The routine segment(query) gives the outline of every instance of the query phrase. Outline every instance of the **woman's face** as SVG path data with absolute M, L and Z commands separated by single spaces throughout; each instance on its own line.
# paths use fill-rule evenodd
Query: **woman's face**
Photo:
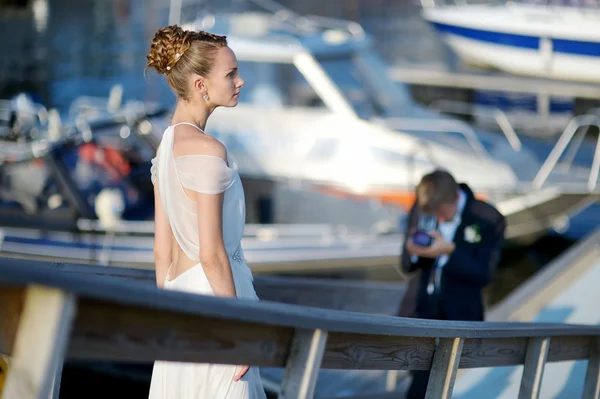
M 240 90 L 245 83 L 238 73 L 238 64 L 235 55 L 228 46 L 219 48 L 215 56 L 213 68 L 204 81 L 205 91 L 209 98 L 206 100 L 211 105 L 215 107 L 219 106 L 232 107 L 237 106 Z M 202 91 L 202 95 L 206 94 Z

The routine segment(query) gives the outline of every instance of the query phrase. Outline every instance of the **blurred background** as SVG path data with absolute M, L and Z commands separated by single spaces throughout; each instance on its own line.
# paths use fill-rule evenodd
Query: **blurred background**
M 526 281 L 594 232 L 600 220 L 597 189 L 600 82 L 600 12 L 595 1 L 500 2 L 412 0 L 38 0 L 0 0 L 0 253 L 4 256 L 147 268 L 152 268 L 153 198 L 149 167 L 176 100 L 162 76 L 144 68 L 150 42 L 157 28 L 173 23 L 226 35 L 240 62 L 240 73 L 246 81 L 238 108 L 216 110 L 206 130 L 225 143 L 239 168 L 247 195 L 247 228 L 243 246 L 254 274 L 405 283 L 408 277 L 398 268 L 406 214 L 414 198 L 414 187 L 422 175 L 436 167 L 447 168 L 508 217 L 507 240 L 499 270 L 486 295 L 490 306 L 497 304 Z M 133 381 L 145 381 L 147 371 L 114 369 L 105 364 L 102 372 L 119 382 L 125 374 Z M 66 370 L 74 376 L 83 371 L 76 367 Z

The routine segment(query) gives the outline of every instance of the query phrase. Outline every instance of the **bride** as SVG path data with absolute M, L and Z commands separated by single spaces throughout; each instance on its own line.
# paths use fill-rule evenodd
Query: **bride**
M 237 60 L 224 37 L 204 32 L 186 31 L 176 25 L 159 29 L 155 34 L 147 59 L 147 66 L 164 75 L 178 100 L 171 124 L 165 131 L 151 169 L 155 200 L 155 242 L 154 246 L 157 287 L 200 294 L 256 300 L 251 271 L 245 261 L 240 243 L 243 235 L 245 218 L 245 204 L 243 187 L 235 165 L 228 156 L 224 145 L 204 131 L 209 116 L 218 106 L 233 107 L 237 105 L 239 93 L 244 83 L 238 72 Z M 148 399 L 193 399 L 208 398 L 263 399 L 265 395 L 257 367 L 155 361 Z

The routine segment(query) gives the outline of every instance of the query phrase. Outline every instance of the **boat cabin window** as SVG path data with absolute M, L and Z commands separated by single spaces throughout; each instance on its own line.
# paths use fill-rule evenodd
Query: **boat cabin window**
M 370 89 L 351 58 L 347 57 L 336 58 L 319 58 L 318 60 L 326 72 L 341 91 L 346 99 L 351 105 L 360 118 L 365 119 L 369 119 L 382 113 L 376 99 L 370 94 Z
M 329 57 L 320 55 L 317 60 L 333 82 L 339 89 L 351 105 L 359 117 L 366 120 L 378 117 L 386 117 L 404 114 L 411 103 L 411 97 L 404 87 L 390 79 L 384 63 L 377 54 L 370 51 L 363 52 L 351 53 Z
M 291 63 L 258 62 L 250 61 L 239 61 L 239 71 L 245 82 L 245 87 L 241 90 L 239 99 L 240 103 L 245 103 L 268 107 L 285 107 L 289 106 L 319 108 L 325 106 L 321 99 L 297 68 Z

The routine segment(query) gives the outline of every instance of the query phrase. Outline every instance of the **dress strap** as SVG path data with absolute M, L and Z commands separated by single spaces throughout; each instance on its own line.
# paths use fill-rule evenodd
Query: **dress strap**
M 199 130 L 200 132 L 205 133 L 203 130 L 194 124 L 187 122 L 181 122 L 171 126 L 173 128 L 177 127 L 176 126 L 184 124 L 187 125 L 191 126 Z

